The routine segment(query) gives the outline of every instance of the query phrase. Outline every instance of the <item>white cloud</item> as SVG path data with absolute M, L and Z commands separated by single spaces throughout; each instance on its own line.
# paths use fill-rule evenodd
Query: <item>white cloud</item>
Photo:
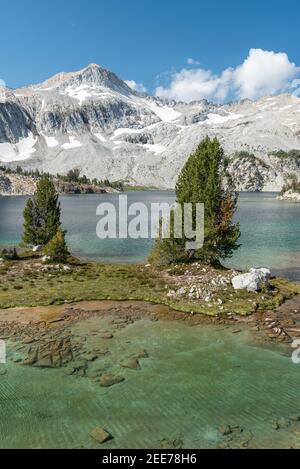
M 169 87 L 165 88 L 161 86 L 156 88 L 156 96 L 168 99 L 174 99 L 178 101 L 187 101 L 187 102 L 206 98 L 213 99 L 224 100 L 228 93 L 231 75 L 230 71 L 224 71 L 221 76 L 215 75 L 210 71 L 211 70 L 197 69 L 184 69 L 178 72 L 173 75 Z
M 125 80 L 125 82 L 129 87 L 135 91 L 139 92 L 140 93 L 146 93 L 147 91 L 146 87 L 141 83 L 137 83 L 136 81 L 132 80 Z
M 286 53 L 277 53 L 270 51 L 265 51 L 261 49 L 251 49 L 247 58 L 241 66 L 237 67 L 234 73 L 235 82 L 239 90 L 240 96 L 246 98 L 253 98 L 268 94 L 273 94 L 284 90 L 290 85 L 290 81 L 296 76 L 300 69 L 294 63 L 290 62 Z
M 5 87 L 6 85 L 5 81 L 4 80 L 0 78 L 0 87 Z
M 187 64 L 190 65 L 200 65 L 200 62 L 192 58 L 188 58 L 187 60 Z
M 228 68 L 219 74 L 215 74 L 211 71 L 200 68 L 188 69 L 183 69 L 179 72 L 172 73 L 170 77 L 170 82 L 168 86 L 158 86 L 156 89 L 156 96 L 188 102 L 205 98 L 220 102 L 227 100 L 225 99 L 244 98 L 255 99 L 264 95 L 270 95 L 286 91 L 292 86 L 292 81 L 300 71 L 300 68 L 290 61 L 286 53 L 277 53 L 260 49 L 251 49 L 248 56 L 243 63 L 235 68 Z

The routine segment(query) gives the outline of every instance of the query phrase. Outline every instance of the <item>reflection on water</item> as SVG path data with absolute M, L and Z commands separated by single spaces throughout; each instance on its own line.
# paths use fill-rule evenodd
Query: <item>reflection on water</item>
M 240 195 L 238 211 L 236 217 L 240 222 L 242 234 L 241 240 L 242 246 L 228 264 L 240 268 L 265 265 L 272 268 L 275 273 L 283 274 L 295 279 L 300 279 L 300 204 L 276 201 L 276 194 L 266 193 L 244 193 Z M 85 257 L 107 262 L 137 262 L 145 260 L 152 244 L 152 240 L 99 240 L 96 235 L 96 226 L 98 219 L 96 215 L 96 208 L 100 202 L 112 202 L 118 205 L 118 194 L 107 194 L 105 195 L 76 195 L 61 197 L 63 220 L 64 225 L 68 232 L 68 241 L 73 251 Z M 22 229 L 22 212 L 26 198 L 6 197 L 0 197 L 0 215 L 1 219 L 0 234 L 0 245 L 6 245 L 17 244 L 20 240 Z M 128 192 L 129 203 L 142 201 L 148 205 L 152 202 L 167 202 L 171 204 L 174 200 L 174 193 L 166 191 L 155 191 L 151 192 Z

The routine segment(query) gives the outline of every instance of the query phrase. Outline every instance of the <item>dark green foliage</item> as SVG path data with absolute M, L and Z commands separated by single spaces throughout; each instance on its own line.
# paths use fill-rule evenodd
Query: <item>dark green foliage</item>
M 49 242 L 46 246 L 45 249 L 45 254 L 51 258 L 51 261 L 56 262 L 63 262 L 61 263 L 67 262 L 69 255 L 70 255 L 67 246 L 65 238 L 65 232 L 60 228 L 59 227 L 55 235 Z
M 3 249 L 0 255 L 1 258 L 5 260 L 18 260 L 19 258 L 16 248 L 15 247 L 12 249 L 8 249 L 10 250 L 4 249 Z
M 61 225 L 60 218 L 60 205 L 58 199 L 58 195 L 55 189 L 54 183 L 47 177 L 44 177 L 38 181 L 36 192 L 33 197 L 28 200 L 24 212 L 24 226 L 23 241 L 26 245 L 30 244 L 37 245 L 46 245 L 55 235 Z
M 239 247 L 238 242 L 240 235 L 239 225 L 231 222 L 236 209 L 237 196 L 229 183 L 226 191 L 222 186 L 222 178 L 226 173 L 226 160 L 222 149 L 217 139 L 211 140 L 207 137 L 200 144 L 196 150 L 190 157 L 181 172 L 176 185 L 176 196 L 178 204 L 191 203 L 196 204 L 202 202 L 205 206 L 205 239 L 203 248 L 193 252 L 187 252 L 185 248 L 187 239 L 175 239 L 171 235 L 171 239 L 159 239 L 156 243 L 150 257 L 150 262 L 168 263 L 198 259 L 205 263 L 216 264 L 222 259 L 232 256 L 233 252 Z M 195 213 L 194 215 L 194 229 L 195 227 Z M 171 217 L 171 234 L 172 232 L 172 221 Z
M 80 170 L 76 168 L 77 169 L 71 170 L 67 173 L 66 180 L 70 182 L 79 182 L 80 176 Z

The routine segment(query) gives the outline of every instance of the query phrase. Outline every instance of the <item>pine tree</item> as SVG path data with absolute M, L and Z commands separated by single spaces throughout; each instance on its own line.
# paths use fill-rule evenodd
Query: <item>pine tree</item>
M 150 262 L 167 263 L 197 259 L 205 263 L 216 264 L 222 259 L 232 256 L 233 252 L 239 247 L 238 242 L 240 235 L 239 224 L 233 224 L 232 220 L 237 204 L 237 196 L 228 180 L 227 189 L 223 189 L 223 179 L 226 172 L 226 161 L 222 147 L 217 139 L 212 140 L 206 137 L 187 161 L 180 174 L 176 186 L 176 201 L 183 207 L 183 203 L 203 203 L 205 208 L 205 225 L 204 229 L 205 239 L 203 247 L 195 252 L 187 252 L 185 248 L 187 239 L 158 239 L 150 256 Z M 195 212 L 194 214 L 194 229 L 195 227 Z
M 55 235 L 49 242 L 46 246 L 45 249 L 45 254 L 50 257 L 50 260 L 54 262 L 60 262 L 62 263 L 67 262 L 69 255 L 70 255 L 67 246 L 65 238 L 65 231 L 64 231 L 60 228 L 59 227 Z
M 31 199 L 29 199 L 24 210 L 24 226 L 23 241 L 26 245 L 30 244 L 37 245 L 46 245 L 55 235 L 61 225 L 60 218 L 61 211 L 57 193 L 53 182 L 48 177 L 43 177 L 38 182 L 36 191 Z

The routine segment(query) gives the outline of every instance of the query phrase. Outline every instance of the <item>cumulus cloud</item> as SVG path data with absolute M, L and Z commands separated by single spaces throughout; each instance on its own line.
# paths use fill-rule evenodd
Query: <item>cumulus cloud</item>
M 184 69 L 176 73 L 172 76 L 170 85 L 167 87 L 160 86 L 156 88 L 156 96 L 163 98 L 189 102 L 195 100 L 207 98 L 212 99 L 216 99 L 221 101 L 225 99 L 228 93 L 230 85 L 231 75 L 230 70 L 226 70 L 219 76 L 214 74 L 209 70 L 199 69 Z
M 187 64 L 190 65 L 200 65 L 200 62 L 192 58 L 188 58 L 187 60 Z
M 270 51 L 265 51 L 261 49 L 251 49 L 247 58 L 242 65 L 238 67 L 234 72 L 234 79 L 239 91 L 241 97 L 248 98 L 253 98 L 267 94 L 273 94 L 286 89 L 290 84 L 291 80 L 299 73 L 299 69 L 294 63 L 290 62 L 286 53 L 277 53 Z
M 0 78 L 0 87 L 5 87 L 6 85 L 5 81 L 4 80 Z
M 175 72 L 170 75 L 170 83 L 166 86 L 158 86 L 156 89 L 156 96 L 188 102 L 205 98 L 219 102 L 224 102 L 225 100 L 246 98 L 255 99 L 264 95 L 270 95 L 286 91 L 290 89 L 293 81 L 300 72 L 300 68 L 290 61 L 286 53 L 276 53 L 272 51 L 265 51 L 261 49 L 251 49 L 247 57 L 242 64 L 234 68 L 228 68 L 219 74 L 215 74 L 211 71 L 200 68 L 187 69 L 185 68 L 178 72 Z
M 125 82 L 129 87 L 135 91 L 139 92 L 140 93 L 146 93 L 147 91 L 146 87 L 141 83 L 137 83 L 136 81 L 132 80 L 125 80 Z

